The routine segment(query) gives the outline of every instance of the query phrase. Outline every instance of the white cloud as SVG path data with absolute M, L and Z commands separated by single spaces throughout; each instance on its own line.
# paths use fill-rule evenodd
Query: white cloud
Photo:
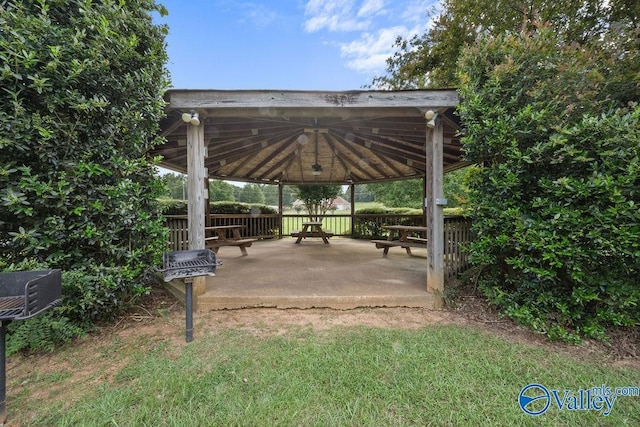
M 304 29 L 310 33 L 325 30 L 332 32 L 358 31 L 357 37 L 346 40 L 335 40 L 328 42 L 339 47 L 341 55 L 345 58 L 347 67 L 369 75 L 383 73 L 386 67 L 386 61 L 395 51 L 394 44 L 398 36 L 407 39 L 415 35 L 424 33 L 430 24 L 427 12 L 430 8 L 439 5 L 437 0 L 310 0 L 306 3 Z
M 276 12 L 270 9 L 266 6 L 262 4 L 254 3 L 245 3 L 241 5 L 244 10 L 244 16 L 243 21 L 247 21 L 256 27 L 262 29 L 267 27 L 271 24 L 277 19 L 278 15 Z
M 365 0 L 361 7 L 359 9 L 357 15 L 358 18 L 374 15 L 378 15 L 386 13 L 386 10 L 384 9 L 385 3 L 383 0 Z
M 400 7 L 395 10 L 391 10 L 386 14 L 381 26 L 377 31 L 361 33 L 358 38 L 349 42 L 338 43 L 342 56 L 347 58 L 347 67 L 370 75 L 384 73 L 387 65 L 386 60 L 394 54 L 396 50 L 394 44 L 398 36 L 408 40 L 415 35 L 423 34 L 431 24 L 430 18 L 426 15 L 429 8 L 438 4 L 437 0 L 411 0 L 403 2 L 394 2 L 388 6 Z M 367 3 L 374 4 L 377 0 L 368 0 Z
M 353 0 L 310 0 L 307 4 L 305 10 L 305 15 L 309 17 L 304 23 L 304 30 L 311 33 L 319 31 L 325 28 L 330 31 L 359 31 L 364 30 L 371 25 L 371 20 L 359 20 L 355 10 L 355 5 Z
M 407 28 L 403 26 L 395 26 L 397 27 L 384 28 L 375 33 L 365 33 L 361 35 L 359 39 L 348 43 L 340 44 L 341 53 L 344 57 L 351 58 L 347 64 L 348 67 L 363 72 L 378 72 L 384 70 L 386 66 L 386 59 L 393 55 L 393 45 L 398 36 L 406 36 L 408 32 Z

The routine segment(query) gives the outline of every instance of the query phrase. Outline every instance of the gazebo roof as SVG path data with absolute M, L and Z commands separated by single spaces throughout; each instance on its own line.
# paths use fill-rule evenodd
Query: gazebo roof
M 163 156 L 162 166 L 178 172 L 187 173 L 187 124 L 181 118 L 183 113 L 197 112 L 203 129 L 206 152 L 205 164 L 209 178 L 264 183 L 300 184 L 321 183 L 354 184 L 424 177 L 426 166 L 425 150 L 427 123 L 425 113 L 430 110 L 438 113 L 443 123 L 443 168 L 445 172 L 465 166 L 461 159 L 462 147 L 458 138 L 459 121 L 454 111 L 459 99 L 455 89 L 395 91 L 351 91 L 343 92 L 309 91 L 242 90 L 238 91 L 172 89 L 166 93 L 167 117 L 161 124 L 161 132 L 168 142 L 153 150 L 152 154 Z M 312 168 L 315 163 L 322 167 L 320 174 L 314 174 Z

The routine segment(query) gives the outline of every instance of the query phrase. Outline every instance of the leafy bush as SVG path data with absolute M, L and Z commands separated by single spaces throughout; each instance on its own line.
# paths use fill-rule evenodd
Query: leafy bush
M 468 160 L 481 165 L 470 177 L 470 202 L 476 239 L 471 248 L 471 261 L 486 266 L 480 286 L 490 300 L 511 317 L 551 337 L 574 340 L 580 335 L 604 339 L 606 328 L 613 326 L 637 326 L 640 321 L 640 289 L 637 284 L 640 269 L 640 107 L 630 101 L 640 99 L 640 60 L 637 47 L 632 42 L 637 36 L 611 34 L 600 43 L 587 46 L 562 46 L 550 31 L 542 30 L 534 36 L 521 38 L 513 36 L 486 41 L 467 51 L 462 59 L 461 116 L 465 131 L 464 142 Z
M 60 315 L 57 309 L 53 309 L 45 312 L 38 316 L 24 321 L 18 321 L 10 323 L 7 329 L 8 333 L 8 338 L 6 346 L 6 354 L 10 355 L 27 348 L 33 351 L 52 351 L 61 343 L 67 343 L 72 341 L 76 337 L 83 336 L 86 332 L 84 328 L 80 327 L 65 317 Z
M 367 239 L 374 238 L 385 238 L 388 232 L 382 228 L 387 225 L 393 225 L 399 223 L 403 225 L 424 225 L 422 219 L 408 218 L 393 219 L 387 218 L 384 219 L 376 218 L 356 217 L 354 221 L 354 238 L 363 238 Z M 422 209 L 404 208 L 392 208 L 373 207 L 369 208 L 356 210 L 356 215 L 422 215 Z
M 187 201 L 175 199 L 158 199 L 158 202 L 163 214 L 166 215 L 187 215 Z
M 221 201 L 223 202 L 214 202 L 210 203 L 211 214 L 278 214 L 277 210 L 262 204 L 248 204 L 236 202 Z
M 145 290 L 145 269 L 159 262 L 166 240 L 166 232 L 156 198 L 163 192 L 161 182 L 154 176 L 156 161 L 148 157 L 149 149 L 162 142 L 157 133 L 160 119 L 164 113 L 163 95 L 168 83 L 165 69 L 164 28 L 153 25 L 149 12 L 158 8 L 152 0 L 139 0 L 126 2 L 2 2 L 0 24 L 0 88 L 0 193 L 0 257 L 4 267 L 21 265 L 28 258 L 48 267 L 63 269 L 63 305 L 54 312 L 61 317 L 49 328 L 38 328 L 63 337 L 75 334 L 76 330 L 66 327 L 65 319 L 82 328 L 93 322 L 110 319 Z M 41 323 L 53 318 L 53 314 L 33 322 Z M 16 332 L 22 343 L 28 334 Z M 48 342 L 42 335 L 33 342 Z
M 442 213 L 446 216 L 464 216 L 468 215 L 468 209 L 464 207 L 456 207 L 452 208 L 444 208 Z
M 215 202 L 211 204 L 211 214 L 239 214 L 250 215 L 273 214 L 278 214 L 277 210 L 262 204 L 247 204 L 236 202 Z M 247 229 L 243 230 L 244 235 L 249 236 L 275 236 L 278 232 L 278 224 L 271 221 L 264 222 L 260 221 L 249 221 Z M 223 225 L 227 223 L 217 224 L 215 218 L 212 225 Z

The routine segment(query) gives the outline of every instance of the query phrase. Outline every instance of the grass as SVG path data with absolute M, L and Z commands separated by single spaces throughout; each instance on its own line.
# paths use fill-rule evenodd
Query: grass
M 335 234 L 342 235 L 350 233 L 351 226 L 351 222 L 350 218 L 341 218 L 337 216 L 350 216 L 350 210 L 330 210 L 326 212 L 327 216 L 322 219 L 323 223 L 323 229 L 332 231 Z M 283 221 L 283 234 L 287 235 L 294 231 L 300 231 L 302 228 L 302 222 L 309 221 L 308 213 L 305 208 L 298 211 L 292 210 L 283 211 L 283 215 L 303 215 L 307 216 L 303 218 L 288 218 Z M 378 208 L 383 209 L 386 207 L 382 204 L 377 202 L 357 202 L 355 207 L 356 211 L 360 209 L 365 209 Z
M 216 426 L 372 426 L 425 425 L 442 426 L 473 425 L 493 426 L 514 425 L 640 425 L 640 397 L 619 397 L 610 415 L 606 417 L 595 411 L 562 411 L 552 408 L 541 416 L 531 417 L 521 411 L 517 403 L 518 394 L 525 384 L 537 382 L 552 388 L 576 390 L 598 386 L 639 386 L 640 372 L 633 368 L 617 368 L 556 353 L 549 348 L 518 344 L 462 326 L 450 324 L 430 326 L 415 330 L 362 327 L 337 327 L 322 331 L 293 326 L 275 333 L 265 325 L 248 330 L 199 330 L 197 339 L 188 345 L 179 345 L 155 333 L 91 341 L 64 349 L 52 356 L 27 357 L 9 371 L 8 413 L 10 425 L 49 426 Z M 46 358 L 56 362 L 58 373 L 46 369 Z

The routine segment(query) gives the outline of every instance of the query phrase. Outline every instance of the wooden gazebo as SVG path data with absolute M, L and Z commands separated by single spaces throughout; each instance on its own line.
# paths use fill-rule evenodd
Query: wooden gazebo
M 443 261 L 443 208 L 446 204 L 442 189 L 443 173 L 466 165 L 461 159 L 462 147 L 458 138 L 459 121 L 454 112 L 459 100 L 455 90 L 365 91 L 332 92 L 312 91 L 241 90 L 235 91 L 174 89 L 166 92 L 167 117 L 161 124 L 162 134 L 168 141 L 152 153 L 163 157 L 162 166 L 188 175 L 189 195 L 188 216 L 190 249 L 204 248 L 206 178 L 273 184 L 279 186 L 282 195 L 282 185 L 325 183 L 346 185 L 418 178 L 424 178 L 426 223 L 428 230 L 427 291 L 441 296 L 444 284 Z

